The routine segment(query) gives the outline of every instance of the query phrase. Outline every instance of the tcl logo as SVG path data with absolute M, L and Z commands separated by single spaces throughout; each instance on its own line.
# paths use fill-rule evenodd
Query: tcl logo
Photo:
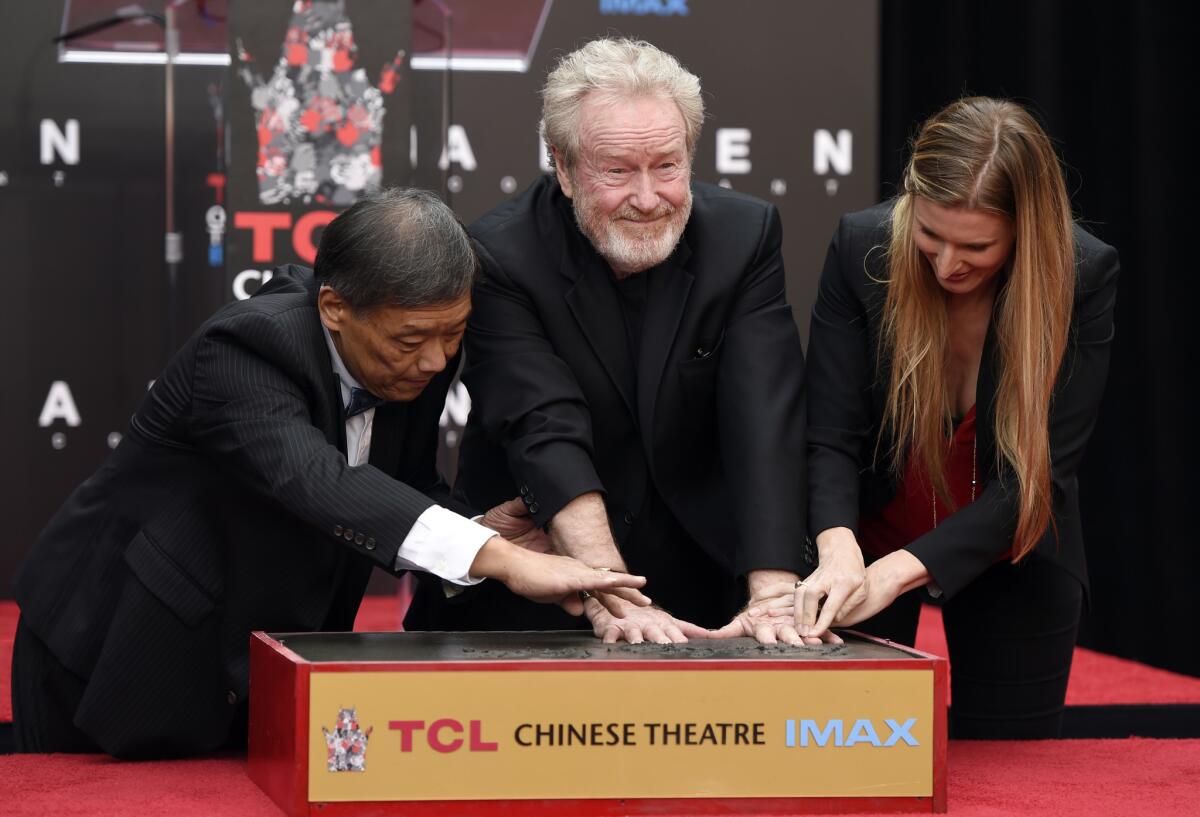
M 427 726 L 424 720 L 397 720 L 389 721 L 388 728 L 400 732 L 402 752 L 413 752 L 414 735 L 422 733 L 430 748 L 441 753 L 455 752 L 465 747 L 467 751 L 476 752 L 498 751 L 498 743 L 484 740 L 482 733 L 481 720 L 469 720 L 466 730 L 467 734 L 464 739 L 464 726 L 459 720 L 444 718 L 430 722 Z

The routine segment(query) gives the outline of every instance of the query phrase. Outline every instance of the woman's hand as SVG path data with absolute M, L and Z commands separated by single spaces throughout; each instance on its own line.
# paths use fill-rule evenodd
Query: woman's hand
M 853 608 L 846 607 L 835 619 L 833 623 L 841 627 L 850 627 L 868 619 L 885 609 L 901 594 L 927 583 L 930 577 L 922 562 L 907 550 L 900 549 L 873 562 L 866 570 L 868 591 L 866 598 Z
M 819 567 L 795 587 L 794 600 L 795 627 L 798 633 L 806 639 L 818 639 L 824 637 L 828 629 L 843 612 L 847 613 L 862 604 L 869 596 L 869 575 L 864 565 L 862 553 L 852 531 L 845 527 L 828 529 L 817 535 L 816 544 L 819 555 Z

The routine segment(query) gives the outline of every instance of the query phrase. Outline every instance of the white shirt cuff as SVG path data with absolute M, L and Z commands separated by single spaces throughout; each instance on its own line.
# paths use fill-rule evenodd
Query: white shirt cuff
M 469 569 L 482 546 L 496 533 L 441 506 L 433 505 L 421 514 L 401 545 L 396 558 L 396 570 L 413 569 L 427 572 L 455 585 L 474 585 L 483 580 L 469 576 Z

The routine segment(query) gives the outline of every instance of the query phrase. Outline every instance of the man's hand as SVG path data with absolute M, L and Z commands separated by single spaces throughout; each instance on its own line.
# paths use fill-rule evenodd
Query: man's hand
M 553 543 L 548 535 L 534 523 L 523 501 L 518 497 L 491 508 L 480 521 L 481 525 L 490 529 L 509 541 L 526 549 L 540 553 L 555 553 Z
M 822 643 L 841 643 L 841 639 L 833 633 L 827 633 L 822 637 L 803 638 L 796 629 L 793 617 L 796 574 L 779 570 L 752 570 L 747 575 L 750 598 L 745 608 L 734 617 L 729 624 L 711 633 L 710 638 L 754 637 L 761 644 L 772 645 L 780 642 L 791 645 L 818 645 Z
M 535 552 L 523 548 L 499 536 L 492 536 L 480 550 L 470 568 L 470 576 L 498 579 L 513 592 L 537 602 L 559 604 L 575 616 L 582 612 L 580 594 L 584 591 L 622 598 L 630 609 L 637 610 L 650 604 L 650 600 L 636 589 L 645 585 L 646 578 L 613 571 L 592 568 L 573 558 Z
M 574 557 L 590 565 L 609 568 L 615 571 L 626 571 L 626 566 L 613 538 L 603 498 L 599 493 L 589 492 L 576 497 L 556 513 L 550 521 L 549 530 L 555 552 Z
M 819 567 L 795 587 L 794 609 L 796 630 L 805 637 L 822 638 L 841 613 L 850 611 L 867 599 L 870 588 L 861 550 L 852 532 L 847 528 L 830 528 L 820 533 L 816 540 L 819 556 Z
M 627 642 L 631 644 L 637 644 L 647 640 L 653 643 L 664 644 L 687 642 L 689 637 L 706 638 L 711 632 L 693 623 L 673 617 L 662 609 L 654 607 L 638 607 L 623 601 L 608 605 L 601 604 L 597 598 L 590 598 L 585 601 L 584 611 L 593 625 L 594 634 L 605 643 Z

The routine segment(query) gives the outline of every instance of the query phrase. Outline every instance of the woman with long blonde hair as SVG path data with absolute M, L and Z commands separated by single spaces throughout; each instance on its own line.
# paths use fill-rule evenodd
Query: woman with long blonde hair
M 1057 734 L 1086 579 L 1076 474 L 1099 407 L 1108 364 L 1119 263 L 1116 251 L 1074 224 L 1058 158 L 1044 130 L 1022 106 L 1003 100 L 970 97 L 953 103 L 925 122 L 914 141 L 900 194 L 889 203 L 843 217 L 828 252 L 811 323 L 808 378 L 809 514 L 821 565 L 797 587 L 792 603 L 801 635 L 819 637 L 831 625 L 850 626 L 912 645 L 920 606 L 919 589 L 942 598 L 952 670 L 952 734 L 961 737 L 1045 737 Z

